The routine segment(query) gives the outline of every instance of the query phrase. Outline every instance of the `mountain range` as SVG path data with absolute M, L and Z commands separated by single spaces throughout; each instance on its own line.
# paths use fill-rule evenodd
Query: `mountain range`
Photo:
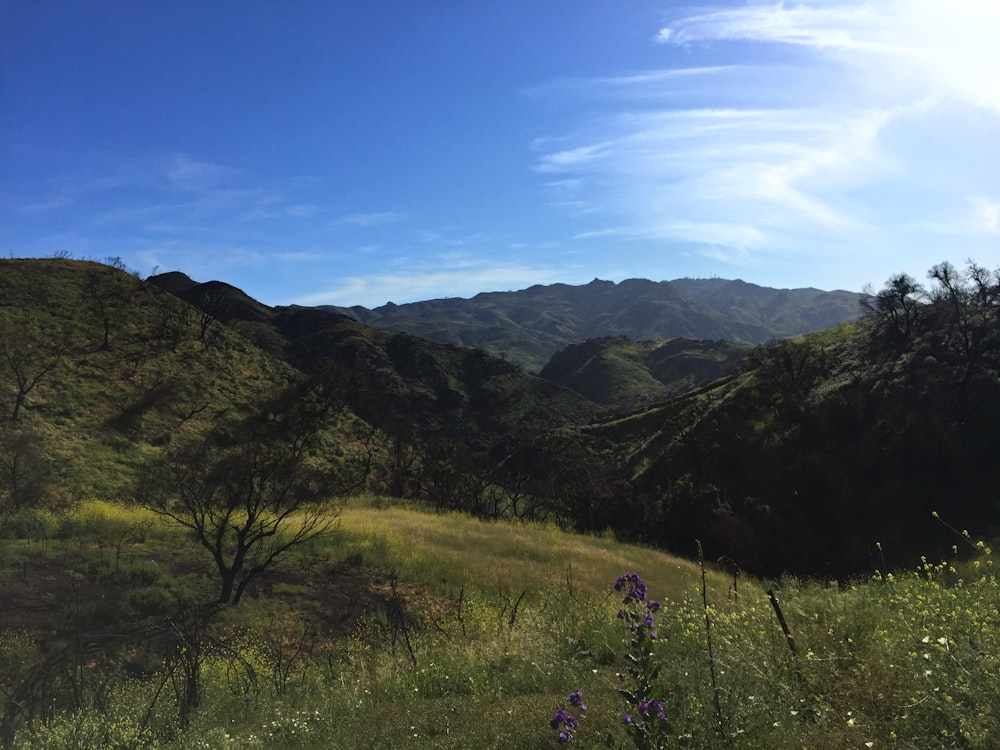
M 351 316 L 365 324 L 390 331 L 403 331 L 439 342 L 480 349 L 505 358 L 530 372 L 540 372 L 557 351 L 593 338 L 623 336 L 635 340 L 655 340 L 679 337 L 755 344 L 817 330 L 858 318 L 860 293 L 813 289 L 774 289 L 736 280 L 686 278 L 660 282 L 634 278 L 617 283 L 596 279 L 585 285 L 538 285 L 519 291 L 485 292 L 468 299 L 446 298 L 398 305 L 390 303 L 372 310 L 361 306 L 325 308 Z

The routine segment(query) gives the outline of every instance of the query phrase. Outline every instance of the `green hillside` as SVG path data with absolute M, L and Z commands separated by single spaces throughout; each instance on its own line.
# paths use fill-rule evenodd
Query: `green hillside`
M 37 455 L 38 490 L 57 500 L 91 496 L 130 497 L 136 469 L 147 454 L 169 444 L 175 432 L 195 430 L 224 415 L 246 411 L 263 394 L 292 376 L 293 369 L 230 330 L 216 325 L 202 332 L 197 311 L 163 291 L 118 268 L 90 261 L 30 260 L 0 260 L 0 371 L 6 460 L 13 463 L 21 447 L 25 447 L 24 458 Z
M 749 346 L 723 341 L 704 341 L 682 338 L 635 342 L 622 337 L 591 340 L 568 347 L 555 355 L 538 375 L 572 389 L 599 404 L 618 409 L 634 409 L 640 405 L 677 396 L 734 373 L 743 365 Z
M 95 496 L 130 497 L 138 468 L 177 441 L 202 434 L 222 421 L 246 417 L 266 398 L 300 380 L 322 380 L 335 387 L 344 406 L 330 434 L 339 456 L 365 462 L 370 488 L 420 496 L 442 504 L 454 504 L 455 487 L 444 487 L 456 472 L 440 470 L 442 460 L 465 461 L 462 472 L 480 471 L 490 451 L 518 436 L 588 421 L 598 408 L 585 398 L 480 352 L 436 344 L 409 335 L 384 333 L 324 310 L 268 308 L 221 281 L 198 285 L 179 272 L 142 280 L 118 265 L 62 259 L 0 260 L 0 391 L 4 416 L 0 455 L 14 467 L 2 487 L 19 486 L 3 507 Z

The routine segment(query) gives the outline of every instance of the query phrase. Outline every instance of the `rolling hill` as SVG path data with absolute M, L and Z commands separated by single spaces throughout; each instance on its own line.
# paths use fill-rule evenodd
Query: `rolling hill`
M 726 341 L 704 341 L 679 337 L 667 340 L 635 342 L 623 337 L 608 337 L 570 346 L 555 355 L 539 374 L 544 378 L 573 389 L 599 404 L 617 409 L 634 409 L 643 404 L 676 396 L 735 373 L 745 362 L 750 346 Z

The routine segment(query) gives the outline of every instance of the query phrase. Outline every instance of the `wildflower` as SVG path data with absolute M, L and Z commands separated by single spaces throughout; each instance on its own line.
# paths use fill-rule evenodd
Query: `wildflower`
M 559 708 L 555 713 L 549 723 L 551 729 L 558 732 L 557 741 L 560 745 L 575 741 L 575 731 L 580 725 L 579 720 L 567 712 L 565 708 Z M 578 690 L 568 695 L 568 702 L 582 712 L 586 712 L 587 708 L 583 701 L 582 691 Z
M 570 722 L 577 723 L 574 717 L 568 714 L 565 709 L 561 708 L 557 710 L 549 724 L 552 729 L 555 730 L 562 726 L 571 726 Z
M 627 604 L 633 601 L 645 601 L 647 591 L 647 587 L 637 573 L 627 573 L 617 579 L 615 585 L 615 591 L 621 591 L 627 587 L 627 592 L 622 601 Z
M 652 714 L 655 710 L 657 718 L 665 720 L 668 718 L 663 708 L 662 702 L 656 699 L 651 699 L 648 701 L 640 701 L 638 705 L 638 711 L 644 716 Z

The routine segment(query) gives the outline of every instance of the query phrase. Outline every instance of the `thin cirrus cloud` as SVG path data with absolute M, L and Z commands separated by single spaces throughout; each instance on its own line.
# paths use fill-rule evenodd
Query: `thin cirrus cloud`
M 197 159 L 187 154 L 174 153 L 156 157 L 106 156 L 72 174 L 50 179 L 35 187 L 36 197 L 20 206 L 20 212 L 40 214 L 72 206 L 92 210 L 99 223 L 107 221 L 108 217 L 120 222 L 135 216 L 163 213 L 175 215 L 180 219 L 220 216 L 234 219 L 286 217 L 308 219 L 321 211 L 315 204 L 296 200 L 297 189 L 290 179 L 288 185 L 274 185 L 255 178 L 247 170 Z M 123 210 L 115 212 L 102 209 L 111 202 Z
M 811 258 L 829 266 L 878 253 L 892 272 L 904 261 L 914 271 L 955 251 L 921 232 L 914 216 L 969 241 L 969 252 L 997 252 L 975 242 L 996 225 L 998 159 L 992 134 L 1000 123 L 1000 50 L 991 31 L 1000 28 L 1000 4 L 974 0 L 881 0 L 874 2 L 751 3 L 738 8 L 677 13 L 654 36 L 671 67 L 629 76 L 595 78 L 591 91 L 573 81 L 562 94 L 604 102 L 604 114 L 579 123 L 565 133 L 535 141 L 535 171 L 547 178 L 558 203 L 590 223 L 577 237 L 612 236 L 670 242 L 690 253 L 740 265 L 766 264 L 780 257 Z M 678 61 L 725 58 L 727 64 L 684 68 Z M 843 277 L 842 285 L 859 286 L 867 279 Z
M 172 186 L 184 190 L 192 190 L 197 191 L 213 189 L 225 184 L 235 182 L 245 178 L 243 170 L 202 161 L 185 154 L 174 154 L 167 161 L 163 168 L 163 174 Z
M 553 283 L 564 280 L 565 269 L 558 269 L 539 264 L 499 263 L 469 254 L 450 253 L 432 258 L 418 265 L 409 264 L 406 268 L 391 268 L 379 274 L 338 278 L 328 289 L 301 297 L 294 302 L 303 305 L 341 305 L 347 300 L 370 307 L 376 307 L 395 300 L 405 301 L 453 296 L 455 289 L 520 289 L 533 284 Z
M 360 227 L 371 227 L 397 223 L 408 219 L 408 214 L 396 211 L 384 211 L 380 212 L 354 213 L 342 216 L 338 218 L 339 223 L 353 225 Z
M 882 0 L 865 2 L 826 2 L 779 3 L 689 15 L 660 30 L 657 39 L 662 43 L 681 44 L 727 40 L 742 40 L 797 45 L 836 54 L 850 52 L 843 60 L 857 62 L 873 74 L 868 66 L 876 57 L 881 63 L 876 79 L 889 73 L 922 79 L 932 91 L 1000 111 L 1000 81 L 995 74 L 1000 58 L 995 32 L 1000 26 L 1000 5 L 992 0 Z

